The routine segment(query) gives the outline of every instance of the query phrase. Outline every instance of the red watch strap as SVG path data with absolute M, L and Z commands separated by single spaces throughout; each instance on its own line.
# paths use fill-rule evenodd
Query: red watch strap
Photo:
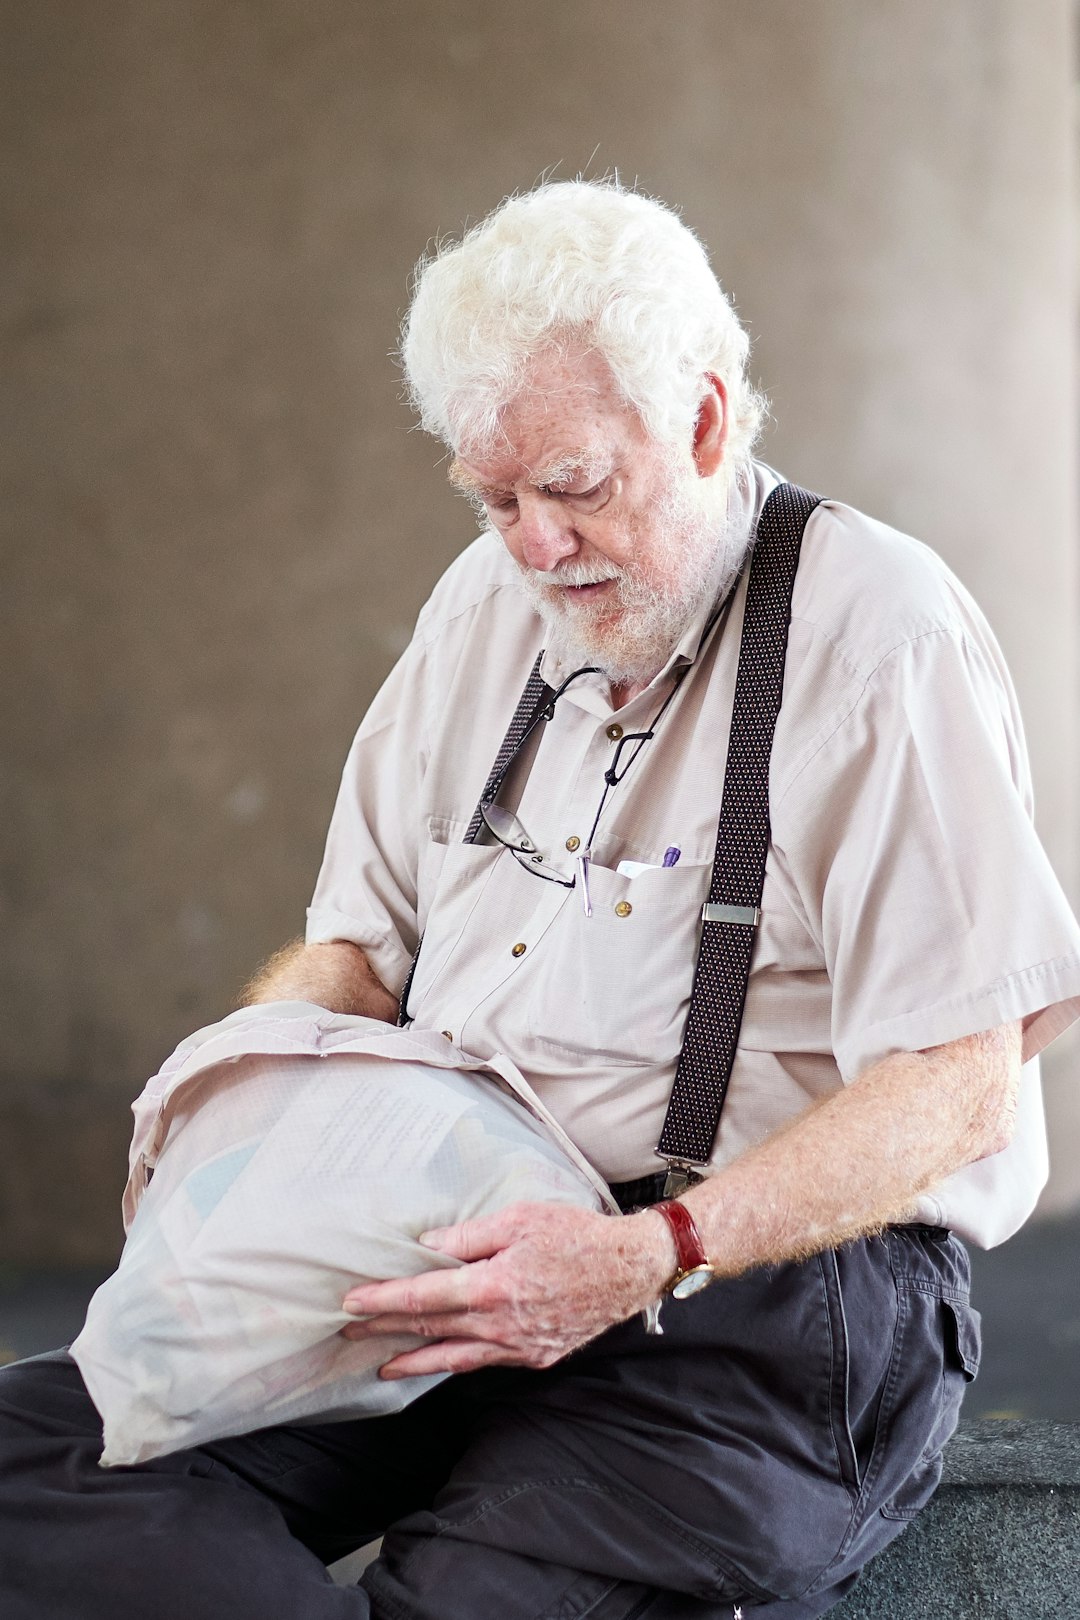
M 687 1272 L 708 1263 L 701 1237 L 693 1217 L 686 1205 L 678 1200 L 672 1199 L 656 1203 L 650 1207 L 663 1216 L 667 1222 L 674 1238 L 676 1247 L 678 1268 L 680 1272 Z

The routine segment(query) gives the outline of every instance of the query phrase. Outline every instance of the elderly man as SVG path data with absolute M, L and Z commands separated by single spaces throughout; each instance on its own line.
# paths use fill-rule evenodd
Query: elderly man
M 747 341 L 696 240 L 665 207 L 612 185 L 554 184 L 512 201 L 422 268 L 404 336 L 405 369 L 423 423 L 448 445 L 450 482 L 477 505 L 486 529 L 435 588 L 409 647 L 364 720 L 347 763 L 304 943 L 277 957 L 253 988 L 253 1001 L 294 1001 L 436 1029 L 478 1059 L 506 1053 L 615 1191 L 624 1217 L 531 1204 L 425 1236 L 465 1265 L 353 1290 L 349 1335 L 420 1333 L 427 1343 L 386 1362 L 390 1380 L 448 1368 L 457 1375 L 392 1418 L 268 1431 L 107 1474 L 94 1471 L 101 1429 L 72 1364 L 59 1356 L 10 1370 L 0 1384 L 7 1504 L 0 1519 L 0 1583 L 9 1620 L 102 1616 L 130 1604 L 162 1616 L 374 1616 L 381 1620 L 705 1620 L 753 1612 L 796 1620 L 825 1613 L 929 1497 L 979 1347 L 962 1241 L 1001 1242 L 1030 1213 L 1046 1170 L 1035 1054 L 1080 1013 L 1080 934 L 1034 834 L 1021 726 L 1000 652 L 971 598 L 929 550 L 844 506 L 795 491 L 750 457 L 763 407 L 746 380 Z M 334 1588 L 320 1564 L 384 1531 L 383 1551 L 356 1589 Z

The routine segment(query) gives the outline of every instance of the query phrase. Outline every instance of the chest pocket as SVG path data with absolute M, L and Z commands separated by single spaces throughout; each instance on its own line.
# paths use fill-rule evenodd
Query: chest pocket
M 644 872 L 633 879 L 594 865 L 589 876 L 593 915 L 586 918 L 578 891 L 570 892 L 533 962 L 523 1020 L 529 1042 L 557 1056 L 638 1065 L 666 1065 L 676 1061 L 683 1037 L 701 926 L 701 908 L 708 891 L 710 866 L 690 865 Z

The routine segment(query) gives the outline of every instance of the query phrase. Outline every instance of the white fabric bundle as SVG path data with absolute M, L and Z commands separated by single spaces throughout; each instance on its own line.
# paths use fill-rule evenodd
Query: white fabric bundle
M 507 1062 L 497 1057 L 483 1067 L 440 1036 L 327 1013 L 303 1002 L 247 1009 L 185 1041 L 138 1100 L 125 1212 L 130 1230 L 118 1270 L 96 1293 L 72 1352 L 104 1421 L 103 1465 L 127 1464 L 268 1424 L 376 1415 L 398 1409 L 446 1375 L 379 1381 L 376 1368 L 416 1338 L 352 1342 L 341 1337 L 343 1295 L 359 1281 L 403 1276 L 459 1263 L 421 1246 L 418 1234 L 527 1199 L 613 1209 L 607 1189 Z

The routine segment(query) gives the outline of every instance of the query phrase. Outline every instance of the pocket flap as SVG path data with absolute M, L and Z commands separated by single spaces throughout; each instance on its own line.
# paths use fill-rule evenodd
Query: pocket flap
M 968 1302 L 952 1299 L 945 1299 L 944 1304 L 955 1331 L 954 1349 L 958 1363 L 966 1379 L 973 1380 L 978 1373 L 981 1354 L 981 1315 Z

